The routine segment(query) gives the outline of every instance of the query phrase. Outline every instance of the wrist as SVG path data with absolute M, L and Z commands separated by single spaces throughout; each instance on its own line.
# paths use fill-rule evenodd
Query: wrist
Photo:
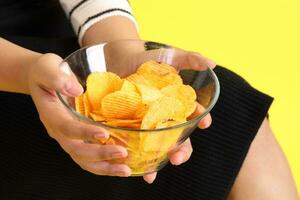
M 24 60 L 24 61 L 22 65 L 24 65 L 20 68 L 22 69 L 20 72 L 19 77 L 19 81 L 23 87 L 23 92 L 21 93 L 30 94 L 29 84 L 30 80 L 29 82 L 30 77 L 30 73 L 34 73 L 31 69 L 34 64 L 37 63 L 38 60 L 43 54 L 35 52 L 30 52 Z
M 4 39 L 0 37 L 0 48 L 6 51 L 1 51 L 0 56 L 0 91 L 23 93 L 27 94 L 29 93 L 27 81 L 28 72 L 31 64 L 35 61 L 40 54 L 27 49 L 23 48 Z

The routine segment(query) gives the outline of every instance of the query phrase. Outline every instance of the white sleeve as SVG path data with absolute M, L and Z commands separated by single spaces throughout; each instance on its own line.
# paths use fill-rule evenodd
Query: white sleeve
M 78 37 L 79 44 L 81 45 L 81 41 L 84 34 L 88 28 L 97 22 L 111 16 L 123 16 L 128 18 L 132 20 L 135 24 L 137 26 L 136 22 L 132 14 L 131 8 L 127 0 L 59 0 L 66 14 L 69 18 L 72 24 L 74 30 Z

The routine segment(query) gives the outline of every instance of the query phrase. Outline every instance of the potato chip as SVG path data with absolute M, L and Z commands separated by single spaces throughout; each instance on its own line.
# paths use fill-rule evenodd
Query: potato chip
M 150 74 L 154 73 L 159 75 L 162 76 L 166 75 L 170 73 L 178 73 L 175 68 L 167 64 L 155 62 L 156 61 L 149 61 L 144 63 L 138 68 L 137 73 L 140 74 Z
M 137 92 L 136 86 L 134 84 L 129 81 L 125 79 L 123 82 L 122 86 L 120 90 L 122 91 L 133 92 Z
M 93 110 L 92 112 L 93 114 L 102 116 L 102 115 L 101 111 L 97 110 Z
M 148 105 L 149 105 L 153 102 L 163 96 L 160 90 L 154 87 L 148 85 L 140 84 L 136 83 L 138 84 L 135 84 L 137 89 L 140 94 L 142 98 L 142 103 Z
M 151 133 L 144 136 L 142 142 L 142 146 L 143 150 L 148 152 L 150 151 L 154 151 L 161 152 L 164 154 L 177 142 L 181 135 L 183 130 L 180 127 L 179 129 L 175 129 L 166 131 L 163 131 L 155 133 Z M 176 120 L 164 120 L 157 123 L 156 128 L 157 129 L 165 128 L 177 125 L 186 122 L 186 120 L 184 119 L 180 119 Z
M 116 91 L 120 89 L 122 85 L 122 81 L 120 77 L 113 73 L 109 72 L 97 72 L 89 75 L 87 79 L 87 89 L 88 97 L 92 107 L 92 110 L 99 110 L 101 106 L 101 101 L 104 96 L 112 92 Z
M 88 99 L 87 93 L 84 93 L 83 97 L 84 111 L 85 111 L 84 114 L 86 117 L 90 117 L 91 107 L 90 103 Z
M 135 84 L 139 83 L 137 84 L 151 85 L 149 81 L 144 78 L 143 76 L 136 73 L 135 73 L 131 75 L 126 78 L 126 80 L 127 80 L 132 83 Z
M 128 149 L 129 153 L 139 154 L 140 148 L 139 150 L 140 142 L 140 134 L 136 132 L 128 132 L 129 137 L 127 139 L 127 144 L 126 148 Z
M 185 108 L 181 101 L 175 98 L 171 97 L 163 96 L 163 97 L 154 102 L 149 108 L 149 109 L 146 113 L 144 118 L 143 119 L 141 127 L 143 129 L 153 129 L 156 127 L 157 123 L 164 120 L 175 119 L 181 119 L 185 117 Z
M 168 120 L 162 121 L 157 123 L 156 128 L 157 129 L 165 128 L 173 126 L 184 123 L 187 121 L 184 119 L 171 119 L 173 120 Z
M 116 144 L 126 147 L 128 143 L 129 137 L 128 133 L 123 131 L 111 130 L 110 132 L 109 130 L 110 136 L 110 138 L 111 136 L 114 140 Z
M 192 87 L 183 84 L 182 80 L 175 68 L 169 65 L 150 61 L 141 65 L 137 70 L 137 72 L 123 79 L 113 73 L 107 72 L 98 72 L 90 74 L 87 80 L 87 90 L 85 94 L 75 99 L 75 106 L 77 111 L 94 120 L 110 126 L 120 127 L 119 129 L 111 127 L 106 127 L 110 134 L 109 139 L 103 139 L 98 142 L 104 145 L 120 145 L 126 148 L 129 156 L 125 159 L 115 159 L 111 161 L 119 165 L 120 163 L 129 165 L 133 173 L 145 173 L 155 170 L 158 164 L 166 159 L 167 153 L 180 139 L 185 127 L 178 127 L 175 129 L 162 130 L 155 132 L 134 131 L 122 129 L 121 128 L 140 129 L 159 129 L 171 127 L 186 122 L 187 117 L 192 117 L 198 114 L 199 107 L 196 102 L 196 94 Z
M 85 113 L 83 99 L 84 94 L 81 94 L 81 95 L 75 98 L 75 107 L 76 111 L 83 115 L 85 115 Z
M 92 112 L 90 114 L 91 118 L 95 121 L 102 122 L 106 120 L 101 114 Z
M 140 119 L 144 118 L 145 115 L 149 108 L 149 105 L 143 104 L 136 110 L 136 112 L 133 118 L 136 119 Z
M 109 138 L 105 143 L 105 144 L 110 145 L 115 145 L 116 144 L 115 140 L 111 137 L 109 137 Z
M 127 141 L 123 138 L 119 136 L 111 135 L 112 140 L 113 140 L 115 145 L 118 145 L 126 147 L 127 145 Z
M 196 107 L 194 111 L 191 115 L 186 118 L 189 120 L 190 120 L 204 113 L 205 112 L 205 108 L 200 104 L 197 102 L 196 103 Z
M 140 129 L 141 123 L 137 123 L 131 124 L 133 123 L 127 124 L 121 124 L 111 121 L 109 122 L 103 122 L 104 124 L 117 127 L 121 128 L 136 129 Z
M 133 92 L 116 91 L 107 95 L 102 99 L 101 108 L 102 114 L 105 118 L 126 119 L 130 119 L 135 113 L 138 108 L 141 104 L 141 97 L 138 93 L 134 92 Z
M 194 90 L 191 86 L 187 85 L 181 85 L 175 84 L 177 85 L 170 85 L 165 87 L 161 89 L 161 93 L 167 96 L 176 98 L 177 99 L 181 101 L 184 105 L 186 109 L 185 113 L 185 117 L 187 117 L 191 115 L 194 111 L 196 107 L 196 103 L 195 102 L 196 98 L 196 94 Z
M 183 83 L 181 78 L 178 74 L 176 70 L 172 67 L 166 64 L 161 64 L 151 61 L 150 61 L 143 64 L 138 68 L 137 73 L 138 74 L 144 77 L 151 85 L 160 89 L 168 85 L 173 84 L 181 84 Z
M 140 127 L 142 119 L 134 119 L 130 120 L 122 119 L 124 120 L 120 119 L 107 119 L 106 124 L 113 126 L 125 127 L 130 128 Z

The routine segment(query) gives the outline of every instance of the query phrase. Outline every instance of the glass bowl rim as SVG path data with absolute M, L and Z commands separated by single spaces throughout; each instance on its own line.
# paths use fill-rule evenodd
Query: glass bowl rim
M 67 109 L 70 112 L 81 120 L 90 124 L 102 127 L 121 131 L 134 132 L 158 132 L 163 131 L 170 130 L 183 127 L 191 124 L 197 121 L 199 121 L 207 115 L 212 109 L 216 103 L 219 97 L 220 91 L 220 84 L 218 79 L 214 71 L 209 67 L 208 66 L 208 70 L 215 84 L 213 100 L 212 98 L 211 102 L 204 112 L 197 116 L 192 119 L 180 124 L 168 127 L 157 129 L 136 129 L 121 127 L 104 124 L 100 122 L 95 121 L 87 117 L 86 117 L 79 113 L 67 104 L 59 92 L 57 90 L 56 93 L 57 95 L 60 100 Z M 66 62 L 67 59 L 73 55 L 77 53 L 93 46 L 102 45 L 108 44 L 106 43 L 98 43 L 81 48 L 68 55 L 67 57 L 63 59 L 62 63 Z M 134 41 L 149 42 L 153 42 L 151 41 L 141 40 L 127 39 L 125 40 L 117 40 L 120 41 Z M 175 47 L 171 46 L 167 46 L 171 48 L 177 48 Z M 113 43 L 118 41 L 114 41 L 112 42 L 107 42 L 109 43 Z

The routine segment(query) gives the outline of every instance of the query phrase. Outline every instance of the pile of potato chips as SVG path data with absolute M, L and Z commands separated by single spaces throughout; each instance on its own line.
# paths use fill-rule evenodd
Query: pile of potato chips
M 128 128 L 139 129 L 151 129 L 164 128 L 185 122 L 187 118 L 193 113 L 196 107 L 196 94 L 194 90 L 191 86 L 183 84 L 181 78 L 173 67 L 166 64 L 161 64 L 153 61 L 149 61 L 141 65 L 135 73 L 123 79 L 111 72 L 98 72 L 90 74 L 87 80 L 87 89 L 85 93 L 75 99 L 76 111 L 92 119 L 109 125 Z
M 177 71 L 170 65 L 150 61 L 141 65 L 134 74 L 122 79 L 116 74 L 109 72 L 97 72 L 89 75 L 87 81 L 87 88 L 85 93 L 75 99 L 76 111 L 89 118 L 102 123 L 113 126 L 138 130 L 136 135 L 125 130 L 111 130 L 111 137 L 106 141 L 102 141 L 103 144 L 118 144 L 124 146 L 128 149 L 131 159 L 129 165 L 134 172 L 139 173 L 145 172 L 149 166 L 149 162 L 161 162 L 166 156 L 168 149 L 177 142 L 182 132 L 182 129 L 163 131 L 156 133 L 138 132 L 139 129 L 146 129 L 151 130 L 165 128 L 180 124 L 186 122 L 188 117 L 196 110 L 196 94 L 193 88 L 188 85 L 184 85 L 182 80 Z

